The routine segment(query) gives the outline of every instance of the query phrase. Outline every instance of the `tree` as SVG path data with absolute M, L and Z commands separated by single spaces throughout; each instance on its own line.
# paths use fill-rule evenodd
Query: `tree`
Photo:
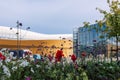
M 106 24 L 106 27 L 105 32 L 107 33 L 107 37 L 110 38 L 114 37 L 116 40 L 116 47 L 117 61 L 118 59 L 118 43 L 120 39 L 120 2 L 118 0 L 114 1 L 107 0 L 108 6 L 109 4 L 110 11 L 108 12 L 99 8 L 95 8 L 100 11 L 100 14 L 101 12 L 104 16 L 103 20 L 97 21 L 100 25 Z

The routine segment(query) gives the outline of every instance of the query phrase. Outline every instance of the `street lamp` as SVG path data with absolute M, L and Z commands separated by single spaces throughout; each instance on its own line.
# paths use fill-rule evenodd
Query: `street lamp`
M 19 26 L 22 26 L 22 22 L 21 24 L 18 20 L 16 23 L 17 23 L 16 28 L 17 26 L 17 30 L 15 34 L 16 34 L 16 38 L 17 44 L 16 42 L 17 54 L 17 58 L 19 58 L 19 53 L 21 42 L 21 27 Z M 26 30 L 30 29 L 30 27 L 27 27 Z M 9 29 L 12 30 L 12 28 Z
M 21 24 L 19 21 L 16 22 L 17 24 L 16 28 L 17 26 L 17 34 L 16 32 L 17 38 L 17 58 L 19 58 L 19 53 L 20 43 L 19 39 L 20 41 L 20 26 L 22 26 L 22 22 Z

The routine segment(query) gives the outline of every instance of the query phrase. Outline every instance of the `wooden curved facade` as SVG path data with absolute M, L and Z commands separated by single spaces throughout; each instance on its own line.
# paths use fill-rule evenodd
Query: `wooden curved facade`
M 55 54 L 58 49 L 63 48 L 64 55 L 67 56 L 73 53 L 73 42 L 70 40 L 18 40 L 20 41 L 16 40 L 12 40 L 4 39 L 0 39 L 0 48 L 4 48 L 17 49 L 30 49 L 31 50 L 33 54 L 40 54 L 47 55 L 48 53 Z

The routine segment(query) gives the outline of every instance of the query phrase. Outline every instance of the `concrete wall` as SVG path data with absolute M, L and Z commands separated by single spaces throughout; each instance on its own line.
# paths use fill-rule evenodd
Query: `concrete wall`
M 108 55 L 109 58 L 111 54 L 112 55 L 114 55 L 116 52 L 116 45 L 109 44 L 107 45 L 108 49 L 107 47 Z M 113 50 L 112 49 L 112 54 L 111 53 L 111 46 Z M 120 45 L 119 47 L 119 53 L 120 51 Z

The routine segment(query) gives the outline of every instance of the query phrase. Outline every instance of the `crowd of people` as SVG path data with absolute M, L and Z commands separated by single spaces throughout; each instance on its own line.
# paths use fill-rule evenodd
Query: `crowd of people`
M 51 53 L 48 53 L 46 56 L 38 54 L 33 54 L 29 51 L 20 52 L 20 50 L 18 55 L 17 52 L 13 51 L 7 49 L 3 51 L 0 51 L 0 60 L 11 59 L 9 60 L 14 60 L 23 58 L 29 60 L 29 61 L 32 60 L 37 61 L 41 60 L 45 60 L 47 58 L 50 60 L 48 61 L 52 61 L 56 63 L 57 62 L 61 62 L 62 59 L 70 58 L 66 60 L 70 60 L 67 62 L 73 61 L 71 62 L 75 62 L 77 58 L 75 54 L 70 55 L 67 57 L 64 56 L 65 52 L 64 54 L 63 49 L 62 47 L 61 49 L 57 50 L 55 54 L 56 55 L 52 55 Z

